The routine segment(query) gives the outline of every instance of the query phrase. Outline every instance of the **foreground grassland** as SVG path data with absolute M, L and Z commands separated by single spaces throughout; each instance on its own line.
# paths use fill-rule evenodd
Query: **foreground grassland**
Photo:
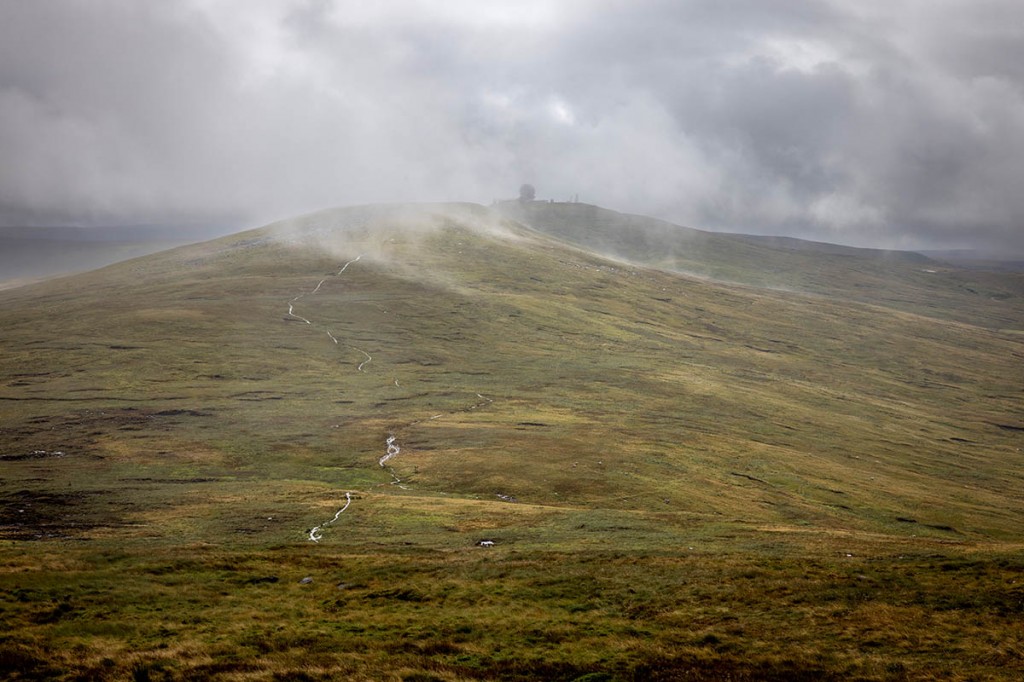
M 956 298 L 962 272 L 929 272 L 940 297 L 895 265 L 890 294 L 902 304 L 867 303 L 839 295 L 856 283 L 836 281 L 836 295 L 788 293 L 706 281 L 605 259 L 503 220 L 479 207 L 407 210 L 349 209 L 124 263 L 95 272 L 0 294 L 0 671 L 12 679 L 928 679 L 1015 679 L 1024 674 L 1024 468 L 1022 407 L 1024 344 L 1016 279 L 984 275 L 1003 298 L 978 306 L 971 291 Z M 391 436 L 401 452 L 381 466 Z
M 828 538 L 805 545 L 797 537 L 759 538 L 740 532 L 727 538 L 740 543 L 690 539 L 701 547 L 692 551 L 670 546 L 622 551 L 570 546 L 565 552 L 541 547 L 447 550 L 417 546 L 304 547 L 296 544 L 265 549 L 226 549 L 222 542 L 147 549 L 130 542 L 125 549 L 35 548 L 31 557 L 9 557 L 4 565 L 5 623 L 17 628 L 6 635 L 0 661 L 23 678 L 134 679 L 443 679 L 636 679 L 1014 679 L 1021 672 L 1024 563 L 1016 557 L 925 543 L 873 544 L 849 538 Z M 630 541 L 631 530 L 615 530 Z

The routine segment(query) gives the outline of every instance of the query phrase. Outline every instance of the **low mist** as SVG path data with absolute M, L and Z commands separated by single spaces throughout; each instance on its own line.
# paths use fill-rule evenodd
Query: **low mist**
M 430 250 L 428 241 L 443 234 L 447 230 L 461 230 L 468 239 L 486 238 L 512 242 L 524 239 L 522 229 L 498 212 L 480 205 L 464 203 L 425 203 L 421 204 L 380 204 L 330 209 L 270 224 L 267 229 L 275 240 L 298 250 L 312 250 L 341 264 L 358 258 L 363 266 L 370 264 L 388 271 L 390 275 L 437 286 L 458 288 L 448 273 L 435 270 L 417 258 L 417 254 L 427 254 Z M 457 249 L 460 242 L 456 239 L 451 248 Z
M 149 3 L 47 1 L 5 3 L 0 12 L 0 226 L 183 224 L 195 221 L 254 226 L 333 206 L 386 202 L 475 202 L 513 198 L 520 182 L 533 182 L 540 198 L 582 201 L 704 229 L 806 238 L 856 246 L 1024 251 L 1024 193 L 1024 68 L 1023 8 L 1013 0 L 956 0 L 922 8 L 916 0 L 885 3 L 781 2 L 772 4 L 684 2 L 446 3 L 444 8 L 404 2 L 374 8 L 346 0 L 294 0 Z

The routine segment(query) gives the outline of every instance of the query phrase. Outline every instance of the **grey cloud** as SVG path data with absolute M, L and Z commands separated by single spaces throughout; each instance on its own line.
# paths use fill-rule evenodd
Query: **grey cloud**
M 1018 189 L 1024 165 L 1024 11 L 1015 0 L 895 0 L 891 2 L 719 1 L 448 3 L 429 11 L 413 1 L 379 6 L 339 0 L 287 0 L 157 3 L 55 1 L 0 4 L 0 220 L 46 222 L 144 222 L 232 217 L 261 222 L 327 206 L 374 201 L 472 200 L 514 195 L 521 181 L 533 182 L 542 196 L 581 199 L 701 227 L 793 235 L 857 244 L 1024 249 L 1024 195 Z

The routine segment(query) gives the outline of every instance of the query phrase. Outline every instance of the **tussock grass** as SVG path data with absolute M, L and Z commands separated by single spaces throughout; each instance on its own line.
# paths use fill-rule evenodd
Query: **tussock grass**
M 1018 557 L 945 550 L 919 542 L 913 554 L 887 555 L 883 544 L 848 539 L 846 546 L 859 552 L 851 558 L 814 550 L 795 538 L 782 538 L 756 552 L 738 550 L 644 553 L 617 550 L 521 551 L 510 548 L 440 552 L 422 549 L 386 551 L 292 547 L 240 553 L 211 547 L 194 547 L 184 559 L 181 548 L 156 552 L 129 551 L 118 556 L 81 554 L 88 567 L 62 570 L 60 582 L 43 580 L 11 590 L 12 572 L 0 576 L 12 596 L 4 618 L 20 625 L 1 645 L 9 661 L 20 657 L 22 669 L 114 679 L 140 666 L 171 679 L 258 674 L 400 678 L 400 672 L 441 675 L 443 679 L 534 679 L 539 675 L 568 679 L 599 672 L 616 679 L 720 678 L 731 674 L 743 679 L 805 677 L 889 679 L 895 676 L 1002 677 L 1019 668 L 1022 640 L 1017 629 L 1021 595 L 1012 585 L 1024 571 Z

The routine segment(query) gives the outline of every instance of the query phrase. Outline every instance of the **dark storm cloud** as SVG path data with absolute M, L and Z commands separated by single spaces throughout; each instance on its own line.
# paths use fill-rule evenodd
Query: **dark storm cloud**
M 236 217 L 256 222 L 332 205 L 373 201 L 476 200 L 513 196 L 521 181 L 533 182 L 543 197 L 580 199 L 702 227 L 794 235 L 855 244 L 1024 248 L 1024 35 L 1024 11 L 1016 0 L 908 0 L 849 2 L 743 0 L 508 2 L 387 3 L 384 7 L 330 0 L 131 2 L 124 0 L 8 2 L 0 4 L 0 215 L 7 222 L 145 222 Z

